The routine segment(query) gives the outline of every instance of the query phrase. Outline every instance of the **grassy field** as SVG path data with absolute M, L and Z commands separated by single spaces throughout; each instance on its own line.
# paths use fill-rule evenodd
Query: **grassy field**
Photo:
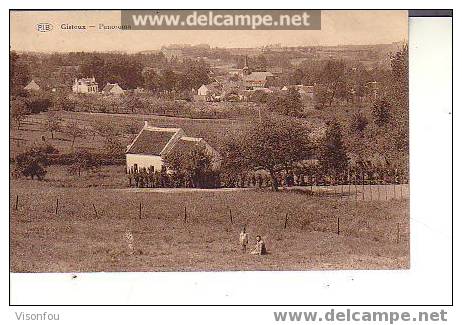
M 409 267 L 409 219 L 407 198 L 384 201 L 356 201 L 343 198 L 320 196 L 310 196 L 305 193 L 284 191 L 276 193 L 262 190 L 202 191 L 162 193 L 150 192 L 135 192 L 118 189 L 57 187 L 49 182 L 14 180 L 11 185 L 11 271 L 16 272 L 145 271 L 305 270 L 328 269 L 400 269 Z M 246 224 L 253 245 L 256 234 L 262 235 L 270 253 L 264 257 L 241 253 L 238 244 L 239 229 Z M 125 236 L 128 231 L 133 235 L 134 250 L 132 254 Z M 340 235 L 337 234 L 337 217 L 340 223 Z M 288 214 L 287 229 L 283 227 Z M 187 212 L 186 223 L 184 219 L 185 206 Z M 18 210 L 14 209 L 18 196 Z M 142 207 L 140 220 L 139 207 L 141 202 Z

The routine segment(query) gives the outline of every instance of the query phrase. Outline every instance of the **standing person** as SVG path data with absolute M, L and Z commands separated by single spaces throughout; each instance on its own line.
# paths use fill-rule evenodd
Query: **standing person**
M 241 247 L 242 252 L 246 253 L 246 247 L 248 244 L 248 234 L 246 232 L 246 228 L 244 227 L 240 234 L 239 239 L 239 240 Z
M 266 248 L 266 246 L 260 235 L 257 235 L 256 238 L 256 244 L 254 250 L 251 251 L 251 254 L 258 255 L 264 255 L 267 253 Z

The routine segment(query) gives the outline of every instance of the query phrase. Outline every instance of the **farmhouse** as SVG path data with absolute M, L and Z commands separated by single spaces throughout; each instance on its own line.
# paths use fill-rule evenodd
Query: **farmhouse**
M 41 88 L 40 87 L 34 80 L 31 80 L 24 88 L 25 90 L 30 91 L 40 91 Z
M 97 93 L 98 91 L 98 85 L 96 82 L 94 77 L 90 78 L 84 78 L 78 79 L 76 78 L 72 87 L 72 91 L 75 93 Z
M 146 120 L 142 129 L 133 141 L 127 148 L 126 154 L 127 172 L 131 172 L 144 168 L 149 169 L 150 167 L 159 172 L 164 164 L 163 158 L 171 152 L 181 151 L 184 152 L 196 147 L 201 147 L 205 149 L 208 154 L 212 157 L 212 164 L 213 168 L 220 168 L 221 158 L 218 152 L 214 149 L 202 138 L 195 138 L 186 136 L 185 132 L 180 128 L 167 128 L 150 126 Z
M 107 83 L 105 87 L 103 88 L 102 93 L 106 95 L 122 95 L 124 94 L 124 90 L 117 84 L 119 83 Z

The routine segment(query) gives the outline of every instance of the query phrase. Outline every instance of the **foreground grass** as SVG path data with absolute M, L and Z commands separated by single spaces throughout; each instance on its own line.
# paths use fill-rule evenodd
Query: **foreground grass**
M 253 190 L 226 192 L 213 191 L 184 193 L 167 193 L 125 192 L 116 189 L 74 188 L 57 188 L 45 183 L 11 181 L 11 271 L 18 272 L 145 271 L 303 270 L 318 269 L 396 269 L 409 267 L 409 234 L 408 199 L 375 202 L 357 202 L 338 198 L 312 197 L 303 193 L 273 192 Z M 270 254 L 265 256 L 255 256 L 241 253 L 238 246 L 239 229 L 246 224 L 253 245 L 256 234 L 263 235 Z M 125 237 L 128 230 L 133 234 L 134 252 L 132 255 Z M 340 222 L 340 235 L 337 235 L 337 217 Z M 141 220 L 139 214 L 140 202 L 142 206 Z M 288 214 L 287 229 L 283 227 Z M 18 196 L 18 210 L 14 208 Z M 58 211 L 56 215 L 56 199 L 58 199 Z M 184 208 L 187 214 L 184 222 Z

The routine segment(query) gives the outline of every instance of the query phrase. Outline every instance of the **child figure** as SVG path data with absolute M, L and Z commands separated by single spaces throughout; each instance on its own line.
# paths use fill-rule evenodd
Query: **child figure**
M 241 247 L 242 252 L 246 253 L 246 247 L 248 243 L 248 234 L 246 232 L 246 228 L 244 227 L 239 236 L 239 240 Z

